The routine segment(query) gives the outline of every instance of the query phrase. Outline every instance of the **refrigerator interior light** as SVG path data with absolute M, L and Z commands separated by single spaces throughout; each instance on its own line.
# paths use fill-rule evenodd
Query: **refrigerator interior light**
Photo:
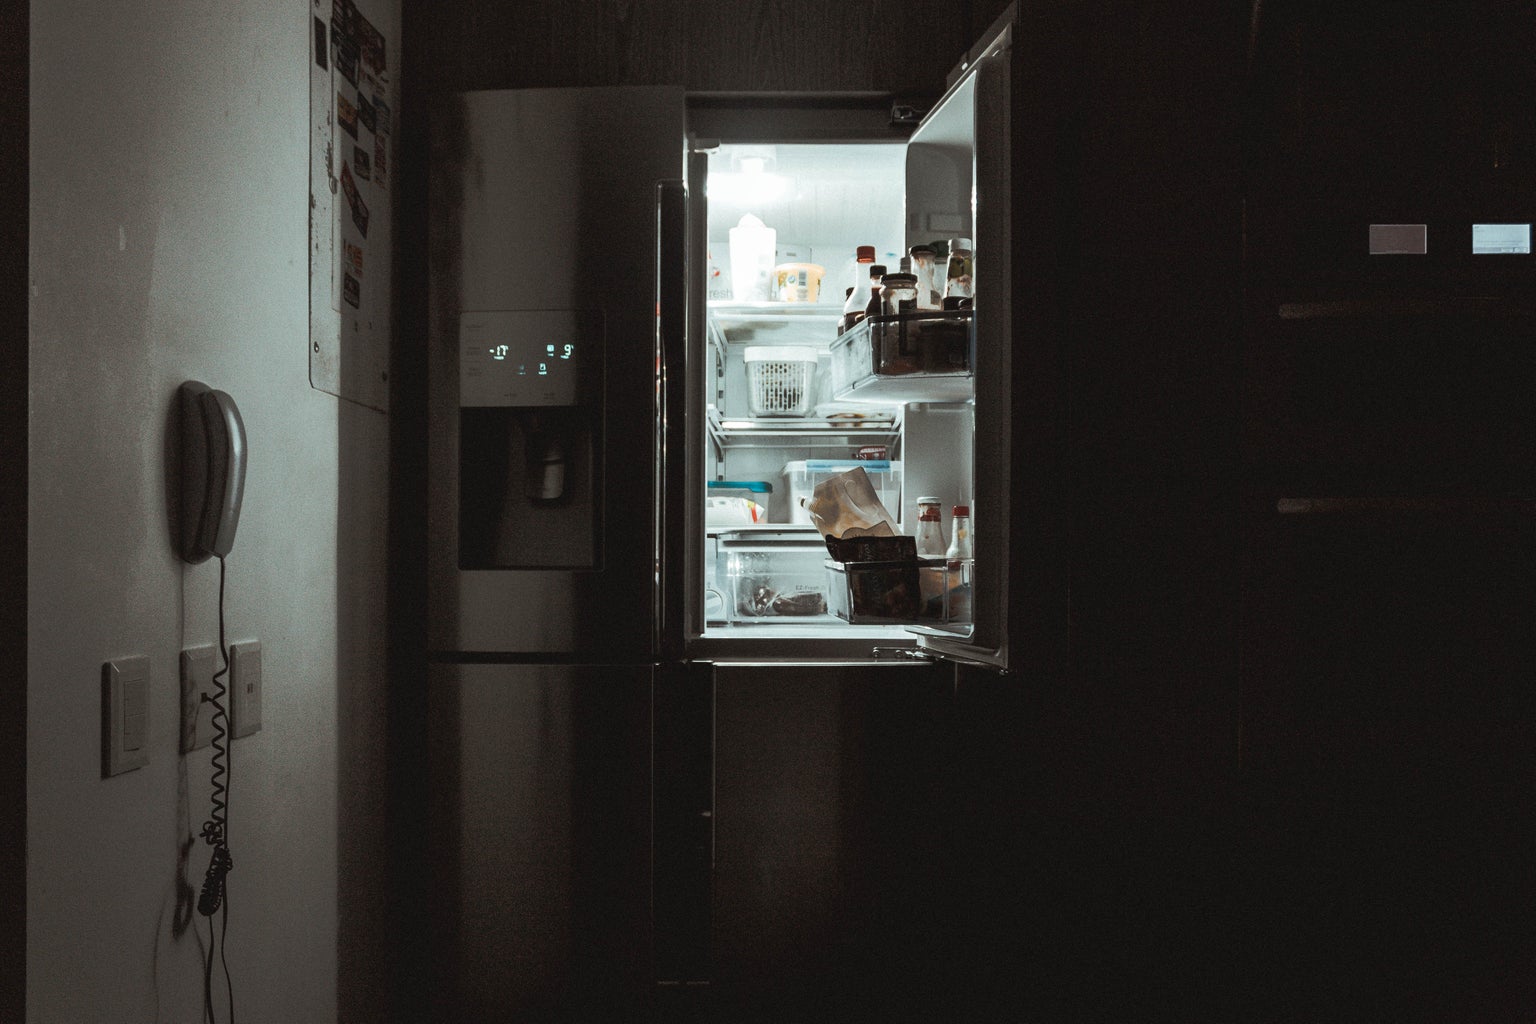
M 730 148 L 730 171 L 713 171 L 707 179 L 706 192 L 709 198 L 724 202 L 743 204 L 749 206 L 770 202 L 782 196 L 789 184 L 784 176 L 774 173 L 778 162 L 777 147 L 769 145 L 740 145 Z

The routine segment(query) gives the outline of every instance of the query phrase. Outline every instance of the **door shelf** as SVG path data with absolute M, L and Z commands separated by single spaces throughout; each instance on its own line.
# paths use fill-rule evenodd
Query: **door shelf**
M 866 318 L 838 338 L 831 347 L 832 390 L 836 400 L 846 402 L 905 403 L 962 403 L 974 398 L 972 355 L 974 348 L 974 322 L 971 309 L 954 311 L 910 313 Z

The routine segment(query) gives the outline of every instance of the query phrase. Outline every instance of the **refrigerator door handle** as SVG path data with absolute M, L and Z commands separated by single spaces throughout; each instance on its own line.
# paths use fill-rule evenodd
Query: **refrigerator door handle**
M 656 302 L 655 529 L 655 648 L 663 662 L 682 658 L 684 635 L 684 580 L 687 571 L 686 518 L 681 502 L 686 490 L 686 352 L 688 301 L 688 203 L 685 182 L 681 180 L 659 180 L 656 191 Z

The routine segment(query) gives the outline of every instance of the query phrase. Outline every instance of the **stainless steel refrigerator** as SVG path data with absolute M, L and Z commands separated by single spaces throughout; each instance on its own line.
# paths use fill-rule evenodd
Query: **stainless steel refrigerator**
M 867 96 L 755 98 L 687 95 L 677 88 L 555 89 L 461 93 L 433 114 L 428 559 L 433 887 L 443 1012 L 470 1020 L 515 1015 L 622 1016 L 637 999 L 712 982 L 718 947 L 751 945 L 714 899 L 722 806 L 752 806 L 725 784 L 719 695 L 878 693 L 951 686 L 956 669 L 1022 675 L 1051 660 L 1065 609 L 1053 486 L 1056 364 L 1033 296 L 1051 285 L 1044 213 L 1021 209 L 1014 110 L 1024 81 L 1010 12 L 953 68 L 945 94 L 920 118 Z M 917 496 L 974 513 L 974 562 L 936 559 L 910 602 L 881 608 L 849 580 L 864 569 L 833 561 L 799 501 L 847 461 L 867 468 L 897 529 L 913 533 Z M 969 239 L 974 252 L 974 306 L 942 316 L 945 360 L 882 365 L 880 345 L 918 338 L 917 320 L 838 331 L 856 243 L 872 242 L 892 264 L 915 245 Z M 750 226 L 743 210 L 778 228 L 765 279 L 749 279 L 731 229 Z M 763 362 L 803 364 L 790 409 L 763 406 Z M 775 289 L 778 269 L 820 266 L 820 296 Z M 838 761 L 835 728 L 814 752 Z M 814 747 L 814 721 L 790 732 Z

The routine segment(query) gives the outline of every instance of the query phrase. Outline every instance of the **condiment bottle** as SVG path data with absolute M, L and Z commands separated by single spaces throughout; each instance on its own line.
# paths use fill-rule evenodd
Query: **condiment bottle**
M 947 549 L 942 523 L 939 497 L 925 496 L 917 498 L 918 524 L 916 536 L 917 556 L 928 558 L 938 558 L 945 557 Z
M 886 266 L 879 264 L 873 264 L 870 268 L 870 298 L 864 310 L 865 317 L 872 316 L 882 315 L 882 303 L 881 292 L 884 278 L 886 274 Z
M 911 273 L 891 273 L 885 275 L 882 281 L 881 302 L 881 314 L 888 316 L 914 312 L 917 308 L 917 278 Z
M 970 510 L 968 505 L 955 505 L 952 509 L 952 538 L 945 555 L 951 578 L 951 583 L 963 586 L 970 585 L 974 556 L 973 546 L 970 530 Z
M 909 251 L 909 257 L 912 273 L 916 276 L 917 298 L 917 310 L 936 310 L 941 308 L 942 288 L 935 282 L 936 260 L 936 250 L 928 245 L 913 246 Z
M 970 238 L 957 238 L 950 240 L 947 274 L 944 294 L 944 298 L 957 297 L 974 298 L 973 280 L 973 256 Z
M 870 269 L 874 263 L 875 251 L 872 245 L 857 246 L 855 260 L 855 277 L 854 284 L 846 299 L 838 330 L 839 336 L 863 318 L 870 298 Z

